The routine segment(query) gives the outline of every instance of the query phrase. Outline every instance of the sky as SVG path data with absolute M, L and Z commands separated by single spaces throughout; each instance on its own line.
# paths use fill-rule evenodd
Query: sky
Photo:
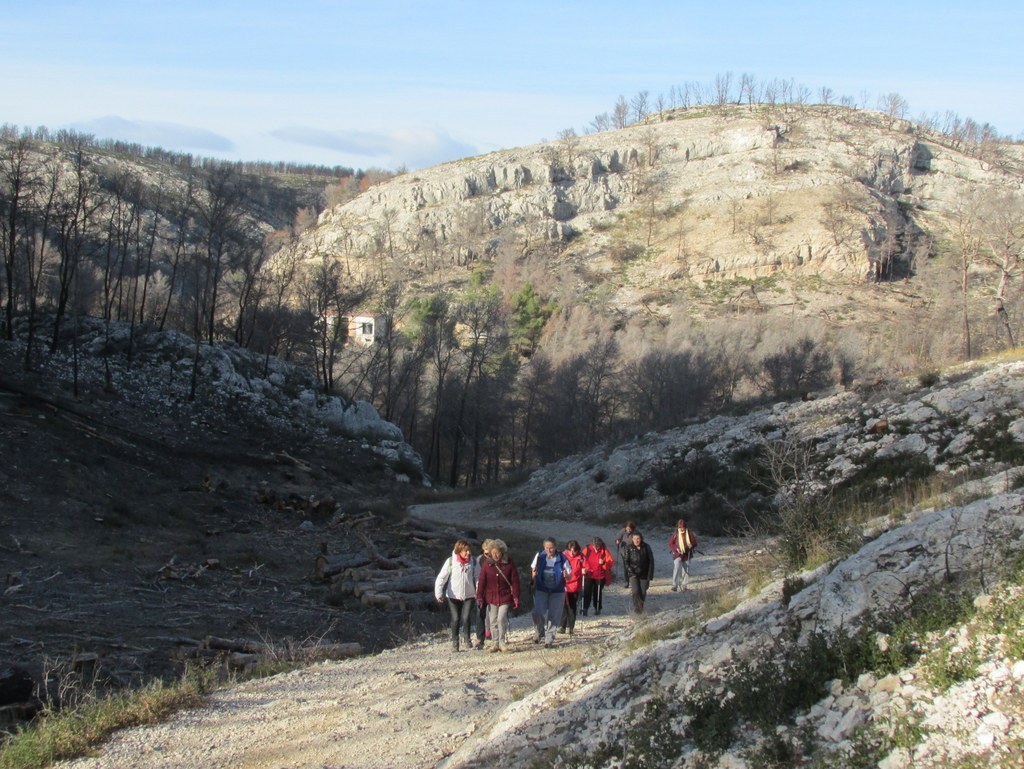
M 581 134 L 597 114 L 611 111 L 617 98 L 647 91 L 652 102 L 674 86 L 748 73 L 760 80 L 791 79 L 818 94 L 823 86 L 873 108 L 881 95 L 897 92 L 908 102 L 911 116 L 951 111 L 994 126 L 1002 135 L 1024 138 L 1024 2 L 867 0 L 858 3 L 664 0 L 515 1 L 391 0 L 330 1 L 326 0 L 0 0 L 0 123 L 63 128 L 210 157 L 413 170 L 457 158 L 541 142 L 571 127 Z

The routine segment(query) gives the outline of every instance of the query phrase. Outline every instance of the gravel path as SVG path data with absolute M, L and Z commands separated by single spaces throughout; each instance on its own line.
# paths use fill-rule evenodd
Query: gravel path
M 257 681 L 250 681 L 214 695 L 205 707 L 178 713 L 165 723 L 121 731 L 96 756 L 58 765 L 78 769 L 279 769 L 299 767 L 378 769 L 435 767 L 477 732 L 491 725 L 507 705 L 582 662 L 591 662 L 620 641 L 636 622 L 627 615 L 629 595 L 619 584 L 607 588 L 603 616 L 579 618 L 575 636 L 548 649 L 532 644 L 533 629 L 529 614 L 512 619 L 511 654 L 493 654 L 477 651 L 451 652 L 444 634 L 437 634 L 377 655 L 319 665 Z M 511 531 L 536 536 L 539 550 L 542 537 L 574 538 L 584 544 L 598 534 L 611 546 L 616 533 L 573 522 L 499 519 L 487 512 L 479 502 L 421 506 L 412 512 L 420 517 L 476 529 L 481 536 L 498 536 Z M 730 540 L 701 540 L 705 555 L 695 560 L 691 578 L 692 590 L 679 595 L 669 592 L 671 564 L 660 536 L 649 536 L 656 557 L 656 577 L 647 606 L 652 613 L 682 602 L 696 602 L 700 590 L 720 582 L 725 563 L 741 550 Z

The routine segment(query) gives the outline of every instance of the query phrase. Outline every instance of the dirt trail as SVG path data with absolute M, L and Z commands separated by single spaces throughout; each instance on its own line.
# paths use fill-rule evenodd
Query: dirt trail
M 182 769 L 281 769 L 288 767 L 375 769 L 434 767 L 499 716 L 504 707 L 586 659 L 591 662 L 619 642 L 636 622 L 626 614 L 629 596 L 621 585 L 607 588 L 603 616 L 580 617 L 574 639 L 561 637 L 553 649 L 532 644 L 533 624 L 528 614 L 512 619 L 510 654 L 493 654 L 477 651 L 451 652 L 444 634 L 437 634 L 373 656 L 324 664 L 258 681 L 251 681 L 217 694 L 202 708 L 181 712 L 163 724 L 121 731 L 94 757 L 60 764 L 77 769 Z M 574 522 L 500 519 L 487 511 L 478 502 L 421 506 L 413 511 L 418 516 L 474 529 L 482 536 L 499 536 L 512 530 L 541 540 L 546 536 L 584 541 L 597 534 L 611 545 L 616 533 Z M 746 548 L 730 540 L 703 540 L 691 577 L 692 590 L 679 594 L 670 593 L 668 548 L 652 535 L 657 570 L 647 608 L 654 613 L 682 602 L 696 604 L 700 591 L 721 582 L 726 562 Z

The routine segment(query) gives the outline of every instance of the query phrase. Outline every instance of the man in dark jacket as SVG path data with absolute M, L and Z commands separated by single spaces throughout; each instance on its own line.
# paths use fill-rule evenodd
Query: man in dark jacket
M 638 531 L 634 531 L 631 536 L 631 542 L 623 554 L 623 570 L 627 577 L 632 596 L 632 609 L 635 614 L 643 613 L 646 596 L 650 583 L 654 575 L 654 557 L 651 548 L 643 539 L 642 534 Z
M 619 554 L 620 563 L 624 560 L 626 550 L 631 546 L 631 539 L 633 532 L 638 529 L 634 521 L 628 520 L 615 538 L 615 544 Z M 624 572 L 624 585 L 628 590 L 629 586 L 629 575 Z

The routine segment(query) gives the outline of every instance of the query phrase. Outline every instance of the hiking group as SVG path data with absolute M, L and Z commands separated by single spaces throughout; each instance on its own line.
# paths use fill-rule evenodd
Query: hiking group
M 654 571 L 654 553 L 633 521 L 628 521 L 616 537 L 617 559 L 598 536 L 582 549 L 576 540 L 570 540 L 562 551 L 553 538 L 547 538 L 530 563 L 530 588 L 533 598 L 534 643 L 552 647 L 559 633 L 573 637 L 577 616 L 600 615 L 603 607 L 604 587 L 614 582 L 614 565 L 621 562 L 624 587 L 631 592 L 632 613 L 641 615 Z M 481 545 L 481 553 L 474 556 L 469 541 L 459 538 L 437 575 L 434 588 L 436 601 L 449 606 L 452 650 L 485 649 L 494 652 L 509 652 L 509 614 L 519 608 L 522 596 L 518 567 L 510 557 L 506 543 L 500 539 L 485 539 Z M 681 518 L 667 541 L 673 560 L 672 592 L 685 590 L 689 577 L 689 566 L 698 542 Z

